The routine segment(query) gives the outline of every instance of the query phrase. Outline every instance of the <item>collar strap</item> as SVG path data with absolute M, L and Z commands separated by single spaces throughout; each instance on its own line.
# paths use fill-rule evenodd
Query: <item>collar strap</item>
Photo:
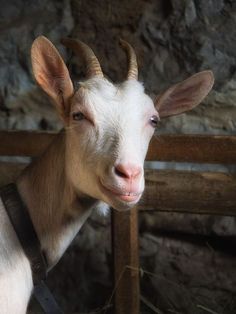
M 30 262 L 31 266 L 33 281 L 34 285 L 39 284 L 42 280 L 46 279 L 47 273 L 47 266 L 45 257 L 42 252 L 40 242 L 37 235 L 33 225 L 28 211 L 26 206 L 23 202 L 17 188 L 15 184 L 12 183 L 5 186 L 0 189 L 0 195 L 4 205 L 17 236 L 24 251 Z

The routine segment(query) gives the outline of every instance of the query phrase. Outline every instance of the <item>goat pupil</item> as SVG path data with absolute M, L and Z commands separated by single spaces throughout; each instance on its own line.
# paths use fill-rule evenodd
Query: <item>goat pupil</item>
M 73 113 L 73 119 L 77 121 L 83 120 L 85 117 L 83 113 L 81 112 L 75 112 L 77 113 Z
M 159 119 L 158 117 L 154 115 L 154 116 L 151 117 L 150 120 L 152 126 L 155 127 L 157 126 Z

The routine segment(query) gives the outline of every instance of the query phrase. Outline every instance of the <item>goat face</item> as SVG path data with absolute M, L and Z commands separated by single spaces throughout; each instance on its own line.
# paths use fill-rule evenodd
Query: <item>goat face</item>
M 128 209 L 138 202 L 144 189 L 144 181 L 143 166 L 149 143 L 160 116 L 165 117 L 181 113 L 194 107 L 206 96 L 213 84 L 213 74 L 209 71 L 201 72 L 180 83 L 176 84 L 157 97 L 155 103 L 145 94 L 142 84 L 137 81 L 137 71 L 136 58 L 132 48 L 127 42 L 122 42 L 128 54 L 129 64 L 128 78 L 123 84 L 115 85 L 104 78 L 99 64 L 95 56 L 89 47 L 82 43 L 71 39 L 64 40 L 64 44 L 82 55 L 88 64 L 88 79 L 80 84 L 78 90 L 74 91 L 67 68 L 54 46 L 44 37 L 38 37 L 32 47 L 32 61 L 34 74 L 38 83 L 54 101 L 65 124 L 66 136 L 66 170 L 67 176 L 77 193 L 87 195 L 96 199 L 102 200 L 118 210 Z
M 67 131 L 67 167 L 69 176 L 78 190 L 95 198 L 100 199 L 117 209 L 128 208 L 136 203 L 140 198 L 144 188 L 143 165 L 149 142 L 153 134 L 158 116 L 152 101 L 144 92 L 143 87 L 140 83 L 134 80 L 125 81 L 123 84 L 116 86 L 103 78 L 93 78 L 83 83 L 79 89 L 75 94 L 71 101 L 70 119 Z

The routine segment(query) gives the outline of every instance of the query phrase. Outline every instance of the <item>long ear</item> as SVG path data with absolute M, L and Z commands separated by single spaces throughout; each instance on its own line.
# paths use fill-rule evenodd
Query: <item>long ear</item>
M 155 106 L 158 111 L 161 118 L 168 117 L 168 116 L 177 115 L 190 110 L 196 106 L 204 99 L 211 89 L 214 83 L 214 77 L 212 71 L 204 71 L 198 73 L 183 81 L 171 87 L 157 98 L 155 102 Z
M 31 56 L 33 71 L 36 80 L 43 90 L 52 98 L 55 103 L 58 110 L 63 120 L 64 120 L 68 117 L 69 109 L 69 104 L 68 102 L 73 93 L 73 86 L 69 74 L 68 70 L 64 62 L 59 53 L 51 42 L 47 38 L 43 36 L 39 36 L 33 43 L 31 50 Z

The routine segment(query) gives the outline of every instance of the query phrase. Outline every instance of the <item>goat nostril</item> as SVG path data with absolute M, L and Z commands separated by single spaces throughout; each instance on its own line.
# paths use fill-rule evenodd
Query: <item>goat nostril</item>
M 117 167 L 115 167 L 115 174 L 120 177 L 125 178 L 129 178 L 129 176 L 123 171 L 122 171 Z
M 120 177 L 123 178 L 127 179 L 136 178 L 141 172 L 141 168 L 137 166 L 133 165 L 127 165 L 119 164 L 115 166 L 115 174 Z

